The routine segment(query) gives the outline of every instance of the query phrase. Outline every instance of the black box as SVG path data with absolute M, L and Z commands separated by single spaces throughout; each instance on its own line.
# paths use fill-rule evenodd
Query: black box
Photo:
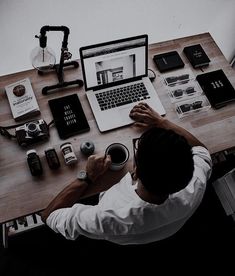
M 183 51 L 191 64 L 194 68 L 198 68 L 208 66 L 210 62 L 210 60 L 206 53 L 205 52 L 200 44 L 198 44 L 194 45 L 185 47 Z
M 235 90 L 225 74 L 222 69 L 214 71 L 207 73 L 201 74 L 196 77 L 196 79 L 199 83 L 202 89 L 205 93 L 212 106 L 215 108 L 219 108 L 235 100 Z
M 173 51 L 169 52 L 156 55 L 153 56 L 153 59 L 157 67 L 160 72 L 164 72 L 175 69 L 182 68 L 184 67 L 184 63 L 179 55 L 177 51 Z

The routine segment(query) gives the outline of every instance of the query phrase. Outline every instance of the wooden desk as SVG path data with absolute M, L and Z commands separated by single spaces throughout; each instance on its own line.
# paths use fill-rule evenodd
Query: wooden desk
M 132 156 L 132 138 L 140 136 L 140 132 L 132 126 L 125 127 L 101 134 L 98 129 L 89 105 L 83 88 L 73 87 L 58 91 L 47 96 L 43 96 L 41 92 L 43 86 L 57 84 L 57 78 L 54 72 L 41 76 L 38 75 L 36 70 L 27 71 L 1 77 L 0 80 L 0 125 L 5 126 L 14 124 L 7 98 L 4 91 L 4 87 L 9 84 L 27 77 L 31 78 L 30 79 L 41 110 L 41 115 L 37 118 L 43 118 L 48 124 L 52 119 L 47 100 L 71 94 L 77 93 L 80 99 L 91 128 L 89 132 L 72 137 L 65 141 L 71 141 L 79 158 L 79 162 L 74 167 L 69 167 L 65 165 L 60 150 L 60 146 L 64 141 L 60 140 L 54 126 L 50 130 L 50 139 L 47 143 L 35 144 L 32 148 L 36 149 L 42 161 L 44 172 L 43 176 L 39 178 L 32 177 L 27 166 L 26 155 L 26 149 L 20 148 L 16 142 L 0 136 L 0 224 L 29 214 L 37 212 L 45 208 L 55 195 L 59 192 L 75 178 L 78 170 L 85 167 L 86 157 L 82 156 L 80 149 L 80 145 L 83 141 L 90 140 L 95 141 L 96 153 L 104 153 L 105 149 L 109 144 L 117 141 L 125 144 L 129 149 Z M 235 104 L 231 104 L 219 110 L 210 109 L 207 113 L 199 113 L 183 119 L 179 119 L 161 81 L 161 75 L 157 70 L 152 61 L 152 56 L 155 54 L 175 50 L 177 50 L 185 63 L 185 68 L 191 68 L 196 75 L 202 72 L 199 70 L 193 70 L 182 52 L 185 46 L 196 44 L 200 43 L 207 53 L 211 60 L 211 65 L 204 71 L 207 72 L 222 68 L 235 87 L 235 73 L 212 38 L 209 33 L 202 34 L 154 44 L 150 45 L 149 50 L 149 68 L 152 68 L 157 74 L 154 85 L 167 112 L 166 117 L 170 120 L 182 126 L 199 138 L 209 149 L 212 154 L 225 149 L 234 146 L 235 129 L 234 125 L 235 119 Z M 48 166 L 45 157 L 44 150 L 49 146 L 54 146 L 59 156 L 62 167 L 57 171 L 51 171 Z M 119 173 L 110 172 L 106 175 L 106 179 L 112 180 L 109 186 L 122 176 L 127 170 L 131 168 L 132 158 L 131 158 L 127 167 Z M 78 78 L 82 78 L 80 68 L 76 69 L 65 69 L 65 80 L 72 80 Z M 107 181 L 103 181 L 103 185 L 98 185 L 92 188 L 88 193 L 92 194 L 108 188 Z

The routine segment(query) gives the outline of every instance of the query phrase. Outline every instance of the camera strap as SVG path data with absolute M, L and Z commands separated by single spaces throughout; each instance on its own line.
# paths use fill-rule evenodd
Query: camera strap
M 15 138 L 16 138 L 16 136 L 11 134 L 8 130 L 9 129 L 11 129 L 22 125 L 25 123 L 19 123 L 21 124 L 17 124 L 8 126 L 0 126 L 0 134 L 3 136 L 7 137 L 8 139 Z

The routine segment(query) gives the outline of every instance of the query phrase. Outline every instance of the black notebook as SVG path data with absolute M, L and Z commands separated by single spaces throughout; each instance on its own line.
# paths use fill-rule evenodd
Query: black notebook
M 158 54 L 153 56 L 153 59 L 157 67 L 160 72 L 164 72 L 175 69 L 184 67 L 184 63 L 179 55 L 177 51 L 170 51 L 172 52 L 161 53 L 163 54 Z
M 191 63 L 194 68 L 198 68 L 206 66 L 208 66 L 210 62 L 210 60 L 209 58 L 200 44 L 198 44 L 194 45 L 185 47 L 183 51 L 188 59 L 190 63 Z
M 211 104 L 214 108 L 219 108 L 223 106 L 232 101 L 235 101 L 235 90 L 225 74 L 222 69 L 214 71 L 211 72 L 198 75 L 196 78 Z
M 89 131 L 90 128 L 84 112 L 81 103 L 76 93 L 71 95 L 62 97 L 54 99 L 48 101 L 54 120 L 60 139 L 65 139 L 82 132 Z

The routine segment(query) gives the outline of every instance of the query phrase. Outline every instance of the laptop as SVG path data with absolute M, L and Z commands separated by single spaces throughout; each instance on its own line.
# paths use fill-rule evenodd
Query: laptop
M 85 89 L 88 100 L 96 120 L 100 132 L 106 131 L 131 124 L 134 122 L 129 116 L 131 109 L 137 104 L 142 101 L 148 104 L 162 116 L 166 113 L 156 92 L 148 76 L 148 35 L 137 36 L 83 47 L 79 48 Z

